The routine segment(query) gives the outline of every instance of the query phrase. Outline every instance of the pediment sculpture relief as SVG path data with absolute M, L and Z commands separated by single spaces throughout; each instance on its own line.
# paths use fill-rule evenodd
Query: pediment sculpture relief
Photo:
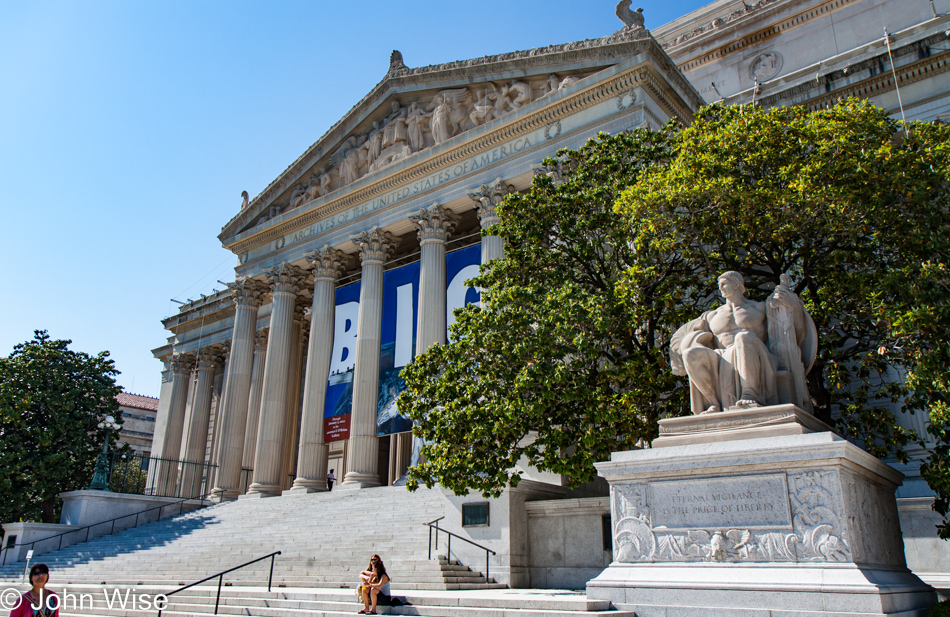
M 392 100 L 390 113 L 380 120 L 375 120 L 367 132 L 349 137 L 330 155 L 328 163 L 322 170 L 311 175 L 307 182 L 294 185 L 287 205 L 269 213 L 260 222 L 265 221 L 286 209 L 294 209 L 352 183 L 367 174 L 375 172 L 398 162 L 417 152 L 439 145 L 455 136 L 501 117 L 534 101 L 559 91 L 577 82 L 580 78 L 574 75 L 562 77 L 552 74 L 546 77 L 526 81 L 512 80 L 504 83 L 488 82 L 461 88 L 441 90 L 433 96 L 404 105 Z
M 782 275 L 780 283 L 765 302 L 757 302 L 746 298 L 743 277 L 739 272 L 727 272 L 719 276 L 719 289 L 726 303 L 679 327 L 670 342 L 671 363 L 674 374 L 688 377 L 691 391 L 691 409 L 696 415 L 778 404 L 791 403 L 806 411 L 813 411 L 805 379 L 814 362 L 817 349 L 817 331 L 813 321 L 800 300 L 791 290 L 787 275 Z

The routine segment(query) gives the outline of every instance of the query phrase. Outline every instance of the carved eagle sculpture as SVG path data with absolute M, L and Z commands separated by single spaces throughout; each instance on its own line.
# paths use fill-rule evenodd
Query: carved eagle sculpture
M 635 29 L 633 30 L 644 28 L 644 18 L 642 14 L 643 8 L 637 8 L 636 11 L 630 11 L 632 0 L 620 0 L 616 7 L 616 14 L 625 25 L 626 28 Z

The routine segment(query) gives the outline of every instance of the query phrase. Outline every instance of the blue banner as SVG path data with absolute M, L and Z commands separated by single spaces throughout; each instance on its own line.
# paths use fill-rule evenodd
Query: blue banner
M 398 372 L 414 358 L 418 310 L 420 263 L 416 262 L 385 272 L 383 282 L 379 391 L 377 410 L 377 429 L 380 436 L 410 431 L 412 424 L 408 418 L 399 414 L 395 400 L 406 387 Z M 349 422 L 352 409 L 353 374 L 355 363 L 356 331 L 359 309 L 360 283 L 356 283 L 336 289 L 336 315 L 333 353 L 325 409 L 325 439 L 327 443 L 349 438 Z M 447 325 L 454 323 L 453 311 L 470 303 L 479 302 L 479 291 L 464 284 L 477 274 L 480 261 L 480 245 L 470 247 L 449 253 L 446 257 L 446 295 Z

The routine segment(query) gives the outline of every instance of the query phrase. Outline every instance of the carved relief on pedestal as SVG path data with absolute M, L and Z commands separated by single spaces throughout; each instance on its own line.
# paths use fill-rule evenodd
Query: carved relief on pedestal
M 371 229 L 354 235 L 350 239 L 358 246 L 361 262 L 364 265 L 370 262 L 384 263 L 394 251 L 396 246 L 396 241 L 394 237 L 390 232 L 382 230 L 377 227 Z
M 452 212 L 444 208 L 439 203 L 434 203 L 430 206 L 419 210 L 408 217 L 411 222 L 416 225 L 418 238 L 421 246 L 429 242 L 445 243 L 458 222 L 458 217 Z
M 658 489 L 646 483 L 613 486 L 614 538 L 615 560 L 622 562 L 793 562 L 852 562 L 852 554 L 843 529 L 842 506 L 835 497 L 840 487 L 838 473 L 833 471 L 812 471 L 793 474 L 773 474 L 722 479 L 735 485 L 721 491 L 710 489 L 707 493 L 663 495 L 662 504 L 650 504 L 651 497 Z M 698 528 L 679 528 L 670 523 L 678 516 L 721 520 L 723 524 Z M 773 485 L 770 490 L 763 491 L 760 478 L 768 479 Z M 784 487 L 787 480 L 787 492 L 775 493 L 775 482 Z M 711 480 L 683 480 L 666 483 L 703 483 Z M 657 513 L 662 511 L 668 515 L 657 519 Z M 743 522 L 752 524 L 726 524 L 730 522 Z M 736 514 L 736 510 L 744 510 L 747 514 Z M 765 519 L 758 514 L 765 511 Z

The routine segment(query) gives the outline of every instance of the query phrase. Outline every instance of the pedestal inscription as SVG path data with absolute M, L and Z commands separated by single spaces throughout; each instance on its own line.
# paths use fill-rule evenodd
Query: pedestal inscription
M 791 474 L 758 474 L 699 479 L 695 478 L 612 485 L 615 527 L 614 548 L 617 561 L 626 563 L 696 561 L 731 562 L 847 562 L 852 560 L 840 498 L 840 478 L 836 472 L 808 471 Z
M 723 528 L 741 527 L 746 528 L 768 528 L 792 527 L 785 475 L 774 474 L 731 478 L 693 479 L 650 483 L 650 490 L 654 527 L 665 527 L 671 530 L 679 530 L 700 527 Z

